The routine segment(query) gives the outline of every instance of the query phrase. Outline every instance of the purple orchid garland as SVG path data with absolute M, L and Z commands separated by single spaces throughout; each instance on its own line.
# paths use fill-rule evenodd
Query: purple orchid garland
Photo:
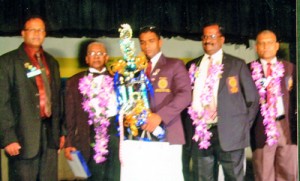
M 200 112 L 196 110 L 191 106 L 188 108 L 188 112 L 191 117 L 193 121 L 193 125 L 195 125 L 195 133 L 193 137 L 193 140 L 197 142 L 199 141 L 199 149 L 206 149 L 211 145 L 210 140 L 212 136 L 212 134 L 209 130 L 210 126 L 206 123 L 210 119 L 209 112 L 205 109 L 204 109 Z M 202 92 L 200 96 L 200 101 L 202 104 L 204 108 L 209 105 L 212 100 L 213 94 L 213 88 L 217 81 L 220 79 L 223 72 L 223 64 L 213 64 L 209 69 L 209 74 L 205 81 L 205 84 Z M 192 85 L 194 84 L 195 80 L 198 76 L 199 72 L 199 68 L 194 64 L 192 64 L 189 70 L 189 73 Z
M 109 143 L 108 127 L 110 124 L 107 114 L 109 100 L 113 91 L 113 80 L 110 76 L 104 75 L 102 83 L 99 83 L 99 79 L 94 79 L 92 74 L 88 74 L 79 80 L 79 86 L 78 88 L 83 96 L 83 100 L 82 105 L 83 108 L 89 115 L 88 125 L 94 125 L 95 137 L 95 143 L 93 146 L 95 153 L 93 157 L 96 163 L 102 163 L 106 161 L 106 156 L 108 153 L 108 141 Z
M 252 77 L 258 90 L 260 97 L 260 110 L 263 117 L 263 123 L 265 127 L 265 133 L 267 137 L 266 143 L 270 146 L 277 144 L 279 136 L 280 136 L 276 126 L 276 121 L 277 111 L 276 107 L 277 97 L 282 96 L 281 89 L 280 85 L 281 79 L 284 75 L 284 67 L 282 63 L 283 62 L 276 62 L 273 68 L 274 71 L 272 71 L 271 78 L 268 85 L 265 85 L 266 78 L 264 78 L 263 73 L 262 65 L 256 61 L 255 61 L 251 63 L 252 75 Z M 271 87 L 269 91 L 267 91 L 267 87 Z M 268 100 L 267 102 L 267 98 L 268 96 Z

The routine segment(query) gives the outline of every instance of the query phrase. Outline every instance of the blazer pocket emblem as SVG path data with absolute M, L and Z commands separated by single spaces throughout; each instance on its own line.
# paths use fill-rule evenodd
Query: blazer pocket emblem
M 228 77 L 226 81 L 226 82 L 228 89 L 229 93 L 234 94 L 239 92 L 239 88 L 238 85 L 239 85 L 237 76 L 230 76 L 232 77 Z
M 155 89 L 155 92 L 170 92 L 170 89 L 166 88 L 168 87 L 168 81 L 167 77 L 159 77 L 159 80 L 157 84 L 158 85 L 158 89 Z

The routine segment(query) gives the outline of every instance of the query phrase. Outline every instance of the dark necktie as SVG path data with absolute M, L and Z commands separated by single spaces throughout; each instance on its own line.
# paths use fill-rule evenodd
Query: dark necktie
M 271 63 L 267 63 L 267 66 L 266 77 L 271 76 L 272 72 L 271 66 L 272 64 Z
M 50 117 L 52 113 L 51 108 L 51 91 L 49 82 L 48 77 L 47 77 L 45 68 L 41 58 L 41 54 L 39 53 L 37 53 L 35 54 L 41 70 L 41 75 L 45 91 L 45 115 L 48 117 Z
M 146 70 L 146 75 L 149 79 L 150 77 L 152 67 L 152 63 L 150 59 L 148 62 L 148 64 Z

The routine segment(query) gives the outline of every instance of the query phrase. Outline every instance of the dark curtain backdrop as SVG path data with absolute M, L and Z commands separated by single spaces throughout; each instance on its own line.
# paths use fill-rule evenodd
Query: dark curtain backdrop
M 102 36 L 115 37 L 119 36 L 118 29 L 122 23 L 129 23 L 132 27 L 135 37 L 140 27 L 151 24 L 160 28 L 164 37 L 181 36 L 185 38 L 199 40 L 201 35 L 201 28 L 204 23 L 214 21 L 221 23 L 226 29 L 226 42 L 248 44 L 248 39 L 254 39 L 258 31 L 268 28 L 276 32 L 280 41 L 291 43 L 291 54 L 295 55 L 296 27 L 296 0 L 0 0 L 0 36 L 8 36 L 19 35 L 27 15 L 38 14 L 45 18 L 48 24 L 48 36 L 59 37 L 98 37 Z

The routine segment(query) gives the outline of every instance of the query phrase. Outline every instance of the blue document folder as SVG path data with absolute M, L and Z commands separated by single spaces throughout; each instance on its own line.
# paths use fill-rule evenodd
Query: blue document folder
M 87 165 L 86 161 L 85 161 L 83 156 L 80 151 L 73 151 L 75 152 L 71 152 L 71 153 L 73 160 L 67 160 L 70 167 L 75 177 L 82 178 L 87 178 L 91 176 L 91 174 Z

